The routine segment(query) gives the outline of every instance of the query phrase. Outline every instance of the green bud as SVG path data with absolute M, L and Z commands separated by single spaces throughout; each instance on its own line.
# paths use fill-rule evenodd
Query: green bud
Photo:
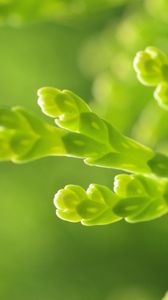
M 154 47 L 148 47 L 143 51 L 141 51 L 137 53 L 134 59 L 133 65 L 136 72 L 137 72 L 137 76 L 140 82 L 145 85 L 154 86 L 167 79 L 168 79 L 168 59 L 166 55 L 158 49 Z
M 85 192 L 81 187 L 73 185 L 66 185 L 65 188 L 57 192 L 55 196 L 54 197 L 54 204 L 56 208 L 56 213 L 58 217 L 64 220 L 71 222 L 80 222 L 82 218 L 81 217 L 77 211 L 77 206 L 82 202 L 83 202 L 86 197 L 86 193 Z
M 159 84 L 156 88 L 154 93 L 154 97 L 157 101 L 160 107 L 161 107 L 166 110 L 168 110 L 168 84 L 167 82 L 163 82 Z
M 54 203 L 56 207 L 56 213 L 58 217 L 64 220 L 72 222 L 80 222 L 84 225 L 89 226 L 110 224 L 118 221 L 124 218 L 127 222 L 132 223 L 147 221 L 155 219 L 163 215 L 168 213 L 168 181 L 165 179 L 160 179 L 156 177 L 150 177 L 139 175 L 131 175 L 124 174 L 116 176 L 114 186 L 114 193 L 108 188 L 104 186 L 95 184 L 91 184 L 86 191 L 79 186 L 71 185 L 66 186 L 65 188 L 57 192 L 54 199 Z
M 42 88 L 38 90 L 38 103 L 43 113 L 51 117 L 56 118 L 55 122 L 61 127 L 76 131 L 78 129 L 79 125 L 79 121 L 80 115 L 82 112 L 86 112 L 90 111 L 90 109 L 84 101 L 79 97 L 75 94 L 70 91 L 66 90 L 62 90 L 62 91 L 58 89 L 49 87 L 45 87 L 47 88 Z
M 106 187 L 92 184 L 89 187 L 86 193 L 81 187 L 73 185 L 68 185 L 63 189 L 57 192 L 54 198 L 54 204 L 56 207 L 56 213 L 58 217 L 64 220 L 72 222 L 81 222 L 82 224 L 87 226 L 107 224 L 115 222 L 121 219 L 121 217 L 116 215 L 111 208 L 117 203 L 118 198 L 111 190 Z
M 38 91 L 38 103 L 44 113 L 51 117 L 55 117 L 55 123 L 59 126 L 64 128 L 75 132 L 79 132 L 98 141 L 104 142 L 108 143 L 108 130 L 103 120 L 100 119 L 96 114 L 92 113 L 90 109 L 86 103 L 79 97 L 75 94 L 70 91 L 66 90 L 61 91 L 61 90 L 53 88 L 43 88 Z
M 133 196 L 144 195 L 146 194 L 145 189 L 142 183 L 138 180 L 138 176 L 134 175 L 121 174 L 116 176 L 115 175 L 114 185 L 114 189 L 115 193 L 121 197 L 126 197 Z
M 101 225 L 110 224 L 118 221 L 122 218 L 121 217 L 114 213 L 113 208 L 119 199 L 117 195 L 114 193 L 108 188 L 104 186 L 95 184 L 91 184 L 87 190 L 87 194 L 89 198 L 94 204 L 94 208 L 95 212 L 90 219 L 86 218 L 85 218 L 80 222 L 84 225 L 88 226 Z M 90 211 L 91 207 L 89 207 Z
M 114 207 L 114 212 L 120 216 L 122 216 L 128 222 L 132 223 L 146 221 L 154 219 L 160 217 L 168 212 L 167 199 L 167 179 L 159 179 L 156 177 L 150 177 L 139 175 L 132 175 L 122 174 L 124 175 L 119 175 L 115 177 L 114 186 L 115 191 L 122 199 L 118 201 Z
M 110 208 L 114 206 L 114 205 L 118 200 L 118 196 L 114 193 L 108 188 L 102 185 L 94 184 L 90 184 L 89 188 L 87 190 L 88 197 L 93 201 L 96 201 L 102 204 L 102 203 Z

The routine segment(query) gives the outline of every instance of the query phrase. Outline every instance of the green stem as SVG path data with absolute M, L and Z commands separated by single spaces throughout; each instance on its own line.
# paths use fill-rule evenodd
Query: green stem
M 84 159 L 86 164 L 122 170 L 135 173 L 148 174 L 153 174 L 164 177 L 168 175 L 168 159 L 165 155 L 158 154 L 137 142 L 123 135 L 119 132 L 111 125 L 94 114 L 83 100 L 69 91 L 62 91 L 52 88 L 46 88 L 40 91 L 40 105 L 45 113 L 54 117 L 57 126 L 53 126 L 45 122 L 40 120 L 24 109 L 20 108 L 4 109 L 0 109 L 0 139 L 1 143 L 0 154 L 0 160 L 10 160 L 14 162 L 21 163 L 47 156 L 53 155 L 60 156 L 70 156 Z

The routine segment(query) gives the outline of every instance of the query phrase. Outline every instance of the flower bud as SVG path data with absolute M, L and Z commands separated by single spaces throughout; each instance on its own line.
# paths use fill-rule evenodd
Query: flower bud
M 78 129 L 79 123 L 79 118 L 81 113 L 90 111 L 90 109 L 84 101 L 79 97 L 75 94 L 70 91 L 66 90 L 62 90 L 62 91 L 58 89 L 49 87 L 45 87 L 47 88 L 43 88 L 39 89 L 38 94 L 38 103 L 43 113 L 51 117 L 56 118 L 55 122 L 61 127 L 76 130 L 77 127 Z
M 158 84 L 162 81 L 166 79 L 168 79 L 168 59 L 166 55 L 155 47 L 149 47 L 142 51 L 138 52 L 135 57 L 134 60 L 133 65 L 135 70 L 137 74 L 137 76 L 140 82 L 145 85 L 154 86 Z

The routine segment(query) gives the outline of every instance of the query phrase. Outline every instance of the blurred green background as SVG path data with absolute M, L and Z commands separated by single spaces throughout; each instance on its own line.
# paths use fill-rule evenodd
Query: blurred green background
M 168 244 L 167 235 L 168 231 L 167 216 L 148 223 L 132 225 L 122 222 L 107 226 L 88 228 L 78 224 L 66 223 L 56 218 L 52 200 L 55 192 L 68 183 L 78 184 L 86 188 L 91 183 L 98 183 L 112 187 L 114 175 L 118 173 L 112 170 L 85 166 L 82 161 L 72 158 L 47 158 L 24 165 L 15 165 L 11 163 L 0 163 L 0 299 L 7 300 L 58 300 L 160 300 L 168 288 Z M 93 109 L 125 133 L 163 152 L 168 151 L 168 114 L 159 109 L 152 98 L 152 89 L 145 88 L 139 84 L 132 68 L 132 61 L 136 52 L 149 45 L 157 46 L 168 52 L 168 30 L 167 21 L 168 1 L 140 1 L 109 0 L 103 1 L 75 0 L 64 1 L 58 0 L 42 1 L 0 0 L 0 104 L 11 106 L 22 105 L 42 117 L 40 110 L 36 104 L 36 90 L 44 85 L 70 89 L 77 93 L 92 105 Z

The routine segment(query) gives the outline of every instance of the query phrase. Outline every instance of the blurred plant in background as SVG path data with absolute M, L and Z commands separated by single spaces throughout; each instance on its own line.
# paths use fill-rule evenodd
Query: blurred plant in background
M 89 14 L 101 12 L 102 10 L 106 10 L 112 7 L 122 6 L 127 0 L 47 0 L 49 1 L 43 0 L 38 0 L 34 1 L 30 0 L 0 0 L 0 19 L 1 23 L 7 23 L 15 25 L 39 19 L 51 19 L 55 20 L 68 19 L 79 18 L 77 17 L 85 16 Z
M 161 47 L 165 50 L 168 50 L 167 39 L 168 29 L 161 14 L 164 10 L 162 8 L 162 1 L 150 6 L 150 9 L 147 10 L 148 5 L 147 1 L 142 1 L 135 5 L 129 4 L 122 17 L 117 20 L 112 20 L 102 32 L 85 43 L 81 52 L 80 59 L 80 65 L 86 76 L 93 79 L 93 100 L 92 105 L 94 110 L 111 122 L 118 128 L 124 132 L 127 132 L 140 141 L 161 151 L 166 152 L 168 147 L 167 143 L 168 131 L 167 114 L 157 107 L 152 98 L 152 93 L 142 88 L 136 79 L 132 67 L 132 63 L 134 55 L 139 49 L 142 49 L 148 45 L 153 45 Z M 155 5 L 159 7 L 160 14 L 160 18 L 154 13 L 155 9 Z

